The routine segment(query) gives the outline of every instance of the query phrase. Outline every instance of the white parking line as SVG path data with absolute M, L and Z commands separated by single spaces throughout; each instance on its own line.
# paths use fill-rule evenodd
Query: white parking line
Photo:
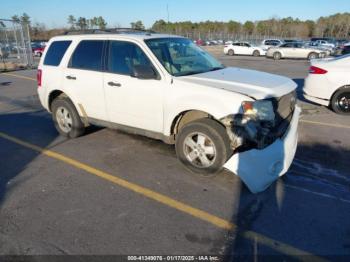
M 300 122 L 308 124 L 317 125 L 331 127 L 341 128 L 350 129 L 350 126 L 348 126 L 337 124 L 326 123 L 314 121 L 306 120 L 300 120 Z

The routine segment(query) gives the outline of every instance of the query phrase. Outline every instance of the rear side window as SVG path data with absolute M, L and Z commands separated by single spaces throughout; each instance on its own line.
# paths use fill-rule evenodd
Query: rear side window
M 104 43 L 106 41 L 100 40 L 84 40 L 79 43 L 72 56 L 71 59 L 69 67 L 71 68 L 82 69 L 87 70 L 102 71 L 102 58 Z
M 52 43 L 51 44 L 46 54 L 44 61 L 44 65 L 55 66 L 59 66 L 60 63 L 66 51 L 70 45 L 71 43 L 71 41 L 56 41 Z

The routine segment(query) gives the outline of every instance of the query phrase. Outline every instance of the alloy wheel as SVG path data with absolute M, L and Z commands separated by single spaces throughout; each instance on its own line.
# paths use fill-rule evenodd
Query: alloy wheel
M 184 153 L 188 161 L 193 165 L 199 168 L 207 168 L 213 165 L 216 159 L 216 149 L 215 145 L 211 139 L 206 135 L 202 133 L 195 132 L 190 134 L 185 138 L 183 147 Z

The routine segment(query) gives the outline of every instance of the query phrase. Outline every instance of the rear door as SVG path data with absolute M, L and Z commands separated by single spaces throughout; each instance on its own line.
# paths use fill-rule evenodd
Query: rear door
M 241 43 L 241 50 L 243 51 L 241 51 L 243 55 L 252 55 L 252 50 L 249 44 L 245 43 Z
M 145 53 L 139 45 L 135 43 L 127 41 L 119 41 L 111 40 L 109 44 L 107 55 L 108 60 L 107 67 L 107 71 L 104 76 L 104 84 L 109 121 L 119 124 L 155 132 L 159 133 L 163 133 L 163 97 L 165 81 L 161 79 L 140 79 L 130 76 L 134 65 L 148 65 L 153 66 L 155 73 L 156 70 Z
M 238 43 L 236 49 L 237 47 L 237 54 L 241 55 L 245 55 L 246 53 L 244 43 Z
M 82 40 L 77 45 L 64 72 L 63 81 L 63 85 L 74 97 L 75 102 L 81 109 L 82 107 L 88 117 L 100 120 L 107 120 L 103 82 L 103 56 L 105 45 L 108 41 L 100 40 Z
M 238 43 L 233 43 L 232 46 L 233 49 L 235 54 L 238 55 L 242 54 L 241 53 L 240 44 Z
M 294 43 L 294 53 L 293 51 L 294 56 L 292 57 L 297 58 L 307 58 L 309 52 L 308 49 L 302 47 L 302 45 L 298 43 Z
M 293 44 L 289 43 L 285 43 L 287 44 L 284 44 L 280 46 L 281 50 L 283 53 L 284 57 L 288 57 L 289 58 L 294 56 L 295 55 L 294 52 L 293 48 L 294 48 Z
M 41 60 L 39 65 L 38 70 L 42 70 L 42 85 L 44 88 L 37 89 L 43 97 L 46 97 L 46 90 L 57 89 L 61 88 L 60 87 L 62 76 L 62 70 L 58 69 L 61 65 L 61 62 L 67 50 L 73 42 L 71 41 L 54 41 L 50 43 L 50 44 L 44 56 Z M 47 102 L 48 101 L 42 101 L 45 107 Z

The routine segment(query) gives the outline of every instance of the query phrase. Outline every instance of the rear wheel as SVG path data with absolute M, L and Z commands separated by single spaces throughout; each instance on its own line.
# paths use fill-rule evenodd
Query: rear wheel
M 260 52 L 257 50 L 256 49 L 253 53 L 254 58 L 255 57 L 259 57 L 260 56 Z
M 220 171 L 232 153 L 228 136 L 224 127 L 212 119 L 202 119 L 190 123 L 184 126 L 179 133 L 176 140 L 176 152 L 179 159 L 187 168 L 196 173 L 207 175 L 214 174 Z
M 347 88 L 343 88 L 337 91 L 332 98 L 331 102 L 331 106 L 334 111 L 339 114 L 348 115 L 350 115 L 350 87 L 345 87 Z
M 320 56 L 316 53 L 313 52 L 309 54 L 308 57 L 309 60 L 315 59 L 319 57 Z
M 228 52 L 228 55 L 233 56 L 235 54 L 234 50 L 230 49 Z
M 274 60 L 280 60 L 282 56 L 280 52 L 275 52 L 273 55 Z
M 58 132 L 65 137 L 74 138 L 81 136 L 84 132 L 84 125 L 81 120 L 79 115 L 73 104 L 69 98 L 60 96 L 53 101 L 51 106 L 52 110 L 52 115 L 55 126 Z

